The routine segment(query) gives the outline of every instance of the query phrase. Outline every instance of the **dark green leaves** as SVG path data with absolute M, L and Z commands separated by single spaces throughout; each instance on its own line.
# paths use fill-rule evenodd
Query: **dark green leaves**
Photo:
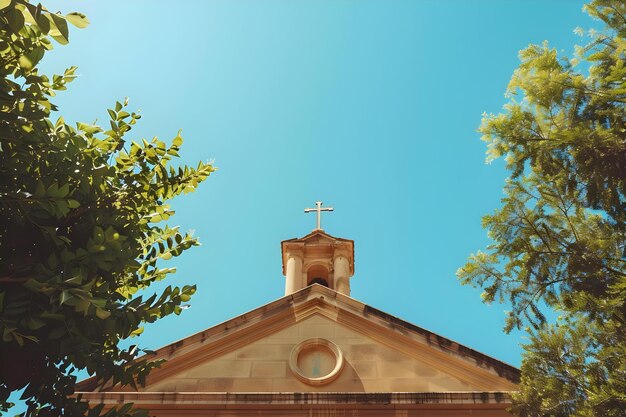
M 183 142 L 179 133 L 170 144 L 156 139 L 131 141 L 127 136 L 141 116 L 127 109 L 128 101 L 118 102 L 108 112 L 111 119 L 105 128 L 88 123 L 66 124 L 63 117 L 49 118 L 56 108 L 49 100 L 76 77 L 74 67 L 50 78 L 39 73 L 37 65 L 53 44 L 51 38 L 62 44 L 69 42 L 68 22 L 79 28 L 87 26 L 88 19 L 78 12 L 63 16 L 23 1 L 0 1 L 0 111 L 0 237 L 0 398 L 0 411 L 7 408 L 7 398 L 12 391 L 23 389 L 30 415 L 135 415 L 129 405 L 103 412 L 102 406 L 90 409 L 78 398 L 73 397 L 75 380 L 72 369 L 85 369 L 102 383 L 136 386 L 143 383 L 148 372 L 160 363 L 139 357 L 141 348 L 122 349 L 117 346 L 120 340 L 141 334 L 144 325 L 170 314 L 180 314 L 195 291 L 195 286 L 169 287 L 161 293 L 145 298 L 151 284 L 176 272 L 174 266 L 162 264 L 198 244 L 197 238 L 164 224 L 174 213 L 166 202 L 179 194 L 191 192 L 215 170 L 210 164 L 200 163 L 196 168 L 171 166 Z
M 40 47 L 37 47 L 27 54 L 19 57 L 19 63 L 23 69 L 28 71 L 35 67 L 39 61 L 43 58 L 44 54 L 44 48 Z
M 12 33 L 17 34 L 24 28 L 25 20 L 24 16 L 21 11 L 15 8 L 10 8 L 5 11 L 3 16 L 6 20 L 8 27 L 12 32 Z
M 67 22 L 64 17 L 50 12 L 49 16 L 53 24 L 49 32 L 49 35 L 62 45 L 69 43 L 69 31 L 68 27 Z

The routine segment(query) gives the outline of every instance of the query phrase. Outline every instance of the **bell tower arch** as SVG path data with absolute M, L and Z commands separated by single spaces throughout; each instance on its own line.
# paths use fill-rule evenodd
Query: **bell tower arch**
M 307 276 L 307 286 L 316 283 L 330 288 L 329 277 L 329 271 L 327 267 L 321 264 L 314 264 L 309 267 L 306 272 Z

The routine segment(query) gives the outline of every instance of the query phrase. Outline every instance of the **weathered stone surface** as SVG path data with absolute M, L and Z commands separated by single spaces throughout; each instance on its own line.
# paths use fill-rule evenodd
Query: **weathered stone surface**
M 133 401 L 150 409 L 150 416 L 163 417 L 187 415 L 236 416 L 439 416 L 454 417 L 458 416 L 501 417 L 510 405 L 510 392 L 516 389 L 519 373 L 517 369 L 449 340 L 374 309 L 325 287 L 315 285 L 158 350 L 155 357 L 169 360 L 149 376 L 146 386 L 135 393 L 119 387 L 107 387 L 104 392 L 88 392 L 96 388 L 93 381 L 88 380 L 78 385 L 77 390 L 94 403 L 103 402 L 110 406 L 124 402 Z M 335 379 L 316 384 L 316 374 L 326 372 L 340 361 L 343 365 Z M 293 372 L 294 354 L 296 366 L 308 367 L 304 373 L 312 377 L 304 380 Z M 337 350 L 317 350 L 315 343 L 320 339 Z M 302 351 L 294 350 L 295 346 L 310 346 Z
M 364 334 L 337 323 L 322 314 L 313 314 L 288 327 L 226 354 L 209 359 L 147 386 L 140 390 L 145 392 L 156 391 L 180 390 L 184 386 L 186 391 L 223 387 L 227 390 L 246 392 L 294 390 L 302 391 L 361 392 L 409 391 L 413 392 L 428 391 L 444 392 L 451 391 L 479 391 L 485 388 L 473 385 L 458 375 L 451 374 L 435 362 L 426 363 L 372 338 L 373 333 Z M 321 387 L 304 384 L 296 378 L 289 366 L 289 357 L 293 348 L 301 341 L 312 338 L 325 338 L 335 343 L 344 354 L 345 366 L 340 375 L 335 381 Z M 506 389 L 509 385 L 502 383 L 493 385 L 492 390 Z M 188 381 L 195 378 L 199 383 L 195 386 Z M 212 384 L 211 379 L 217 379 L 219 383 Z

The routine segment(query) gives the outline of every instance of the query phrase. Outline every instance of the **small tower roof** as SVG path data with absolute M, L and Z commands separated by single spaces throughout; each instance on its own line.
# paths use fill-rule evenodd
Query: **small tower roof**
M 348 249 L 349 259 L 350 274 L 354 275 L 354 240 L 335 237 L 320 229 L 316 229 L 310 233 L 300 238 L 296 238 L 285 240 L 281 242 L 282 267 L 283 276 L 286 274 L 287 248 L 292 249 L 299 248 L 308 253 L 317 253 L 321 254 L 327 252 L 331 254 L 338 248 Z

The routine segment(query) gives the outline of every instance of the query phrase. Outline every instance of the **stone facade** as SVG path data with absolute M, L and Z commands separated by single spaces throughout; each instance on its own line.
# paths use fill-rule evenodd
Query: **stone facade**
M 482 389 L 431 364 L 421 361 L 378 342 L 374 339 L 338 324 L 321 315 L 314 315 L 287 328 L 248 345 L 171 376 L 149 386 L 150 391 L 171 392 L 324 392 L 428 392 L 473 391 Z M 337 379 L 326 385 L 313 386 L 297 379 L 289 366 L 290 352 L 298 342 L 312 338 L 322 338 L 333 341 L 345 353 L 346 365 Z M 502 383 L 497 388 L 502 390 L 511 389 L 510 384 Z
M 318 230 L 304 238 L 283 242 L 283 262 L 287 262 L 294 247 L 299 247 L 302 258 L 301 280 L 311 279 L 308 268 L 323 264 L 328 269 L 327 286 L 315 284 L 298 289 L 286 285 L 288 294 L 283 298 L 158 350 L 154 359 L 166 359 L 166 364 L 150 373 L 145 387 L 130 393 L 127 387 L 108 386 L 98 392 L 94 381 L 89 379 L 78 384 L 77 390 L 91 402 L 114 406 L 128 401 L 150 410 L 150 416 L 163 417 L 186 415 L 209 416 L 418 416 L 507 416 L 506 408 L 510 406 L 510 393 L 516 389 L 520 370 L 450 340 L 375 309 L 349 297 L 345 291 L 337 291 L 333 261 L 343 257 L 341 274 L 350 277 L 354 271 L 351 241 L 336 239 Z

